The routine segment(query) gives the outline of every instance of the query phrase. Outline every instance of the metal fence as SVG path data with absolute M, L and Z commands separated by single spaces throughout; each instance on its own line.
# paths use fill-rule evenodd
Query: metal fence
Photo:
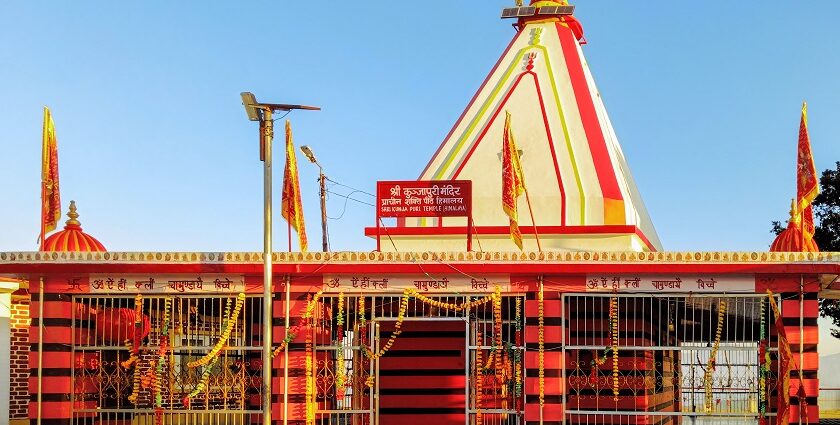
M 573 424 L 686 423 L 758 423 L 759 410 L 766 410 L 770 396 L 775 390 L 777 371 L 769 369 L 778 355 L 768 315 L 772 316 L 765 297 L 752 295 L 716 295 L 564 294 L 563 309 L 568 321 L 563 347 L 567 363 L 563 373 L 568 385 L 566 404 L 566 421 Z M 770 361 L 760 355 L 761 341 L 771 341 L 766 349 Z
M 397 321 L 403 296 L 399 295 L 364 296 L 361 305 L 359 295 L 345 295 L 340 309 L 337 294 L 322 297 L 315 314 L 314 348 L 316 363 L 316 424 L 381 424 L 379 403 L 383 396 L 384 386 L 380 384 L 380 358 L 375 360 L 362 352 L 367 345 L 374 354 L 384 347 L 391 336 L 393 326 Z M 480 423 L 489 425 L 522 424 L 524 395 L 515 385 L 516 364 L 522 365 L 524 346 L 518 339 L 524 326 L 524 314 L 517 315 L 517 304 L 521 313 L 523 306 L 523 297 L 505 296 L 499 306 L 500 322 L 495 319 L 493 302 L 462 311 L 438 307 L 413 298 L 406 302 L 403 322 L 427 324 L 446 322 L 454 325 L 462 341 L 457 349 L 464 360 L 462 396 L 457 400 L 465 400 L 459 412 L 468 424 Z M 452 295 L 429 298 L 435 302 L 447 304 L 461 304 L 473 298 Z M 498 362 L 487 363 L 488 355 L 498 349 L 493 341 L 502 341 L 503 349 Z M 338 375 L 342 376 L 344 388 L 336 384 Z M 340 311 L 343 325 L 339 327 L 336 318 Z M 393 349 L 382 356 L 398 356 Z M 401 336 L 396 336 L 394 347 L 398 347 Z M 496 367 L 505 368 L 497 374 Z M 344 368 L 339 373 L 336 366 Z
M 75 363 L 72 373 L 73 424 L 153 424 L 156 416 L 164 416 L 166 424 L 242 424 L 258 422 L 261 415 L 261 303 L 259 298 L 249 297 L 239 300 L 233 295 L 194 296 L 184 295 L 173 296 L 151 295 L 142 297 L 110 295 L 106 296 L 77 296 L 73 298 L 73 356 Z

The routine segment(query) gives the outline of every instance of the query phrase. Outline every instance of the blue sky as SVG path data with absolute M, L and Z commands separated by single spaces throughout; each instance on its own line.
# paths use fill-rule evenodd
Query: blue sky
M 514 33 L 509 21 L 499 20 L 499 11 L 513 0 L 430 0 L 410 4 L 387 2 L 162 2 L 2 2 L 0 12 L 0 98 L 0 251 L 37 249 L 41 107 L 51 106 L 59 140 L 63 204 L 76 199 L 83 226 L 112 250 L 252 251 L 261 249 L 262 183 L 255 124 L 247 121 L 238 94 L 248 89 L 265 101 L 318 104 L 324 111 L 292 114 L 296 143 L 311 145 L 333 180 L 372 193 L 376 180 L 416 179 Z M 794 162 L 800 103 L 809 100 L 810 126 L 817 169 L 824 170 L 840 159 L 840 56 L 837 49 L 839 2 L 824 0 L 792 4 L 731 2 L 724 5 L 669 1 L 624 2 L 588 0 L 576 3 L 589 43 L 584 49 L 621 143 L 666 250 L 765 250 L 770 242 L 769 221 L 785 219 L 794 188 Z M 372 250 L 374 242 L 362 236 L 362 228 L 374 224 L 372 207 L 333 195 L 328 202 L 330 233 L 335 250 Z M 316 169 L 300 163 L 310 241 L 320 240 Z M 285 247 L 285 232 L 276 232 L 276 244 Z M 350 189 L 336 185 L 332 190 L 346 195 Z M 354 197 L 369 202 L 367 195 L 357 192 Z M 280 171 L 274 184 L 279 198 Z

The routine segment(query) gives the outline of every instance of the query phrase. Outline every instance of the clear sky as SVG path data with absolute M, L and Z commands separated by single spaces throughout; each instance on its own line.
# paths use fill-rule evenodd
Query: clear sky
M 499 20 L 500 10 L 514 0 L 428 0 L 420 2 L 277 1 L 237 2 L 1 2 L 0 7 L 0 219 L 0 251 L 35 250 L 38 230 L 41 107 L 50 105 L 57 126 L 62 201 L 77 200 L 83 226 L 113 251 L 259 251 L 262 239 L 262 164 L 258 161 L 256 124 L 246 120 L 238 92 L 251 90 L 262 101 L 315 104 L 324 111 L 292 114 L 296 143 L 311 145 L 332 180 L 371 193 L 377 180 L 416 178 L 512 37 L 510 22 Z M 791 3 L 579 0 L 576 4 L 589 44 L 584 49 L 628 161 L 666 250 L 766 250 L 771 240 L 769 221 L 786 218 L 794 188 L 795 152 L 801 101 L 809 101 L 811 135 L 817 168 L 822 171 L 840 160 L 840 55 L 838 51 L 840 2 L 825 0 Z M 334 250 L 370 250 L 374 243 L 362 235 L 362 228 L 374 224 L 373 208 L 332 194 L 328 203 L 331 243 Z M 312 245 L 320 240 L 316 169 L 301 161 L 302 189 Z M 278 200 L 283 165 L 276 167 L 275 195 Z M 285 231 L 276 232 L 275 243 L 285 247 Z M 332 186 L 331 191 L 348 195 L 348 187 Z M 355 199 L 371 202 L 365 193 L 354 193 Z

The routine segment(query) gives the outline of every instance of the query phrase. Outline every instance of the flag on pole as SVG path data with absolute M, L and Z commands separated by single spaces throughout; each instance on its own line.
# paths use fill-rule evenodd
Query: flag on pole
M 812 239 L 815 230 L 812 206 L 813 201 L 819 193 L 819 183 L 813 157 L 807 126 L 807 104 L 803 101 L 801 116 L 798 145 L 797 164 L 797 199 L 798 209 L 801 213 L 801 219 L 803 235 L 805 239 Z
M 781 316 L 773 293 L 768 289 L 768 299 L 774 315 L 778 341 L 778 357 L 779 370 L 777 389 L 777 425 L 788 425 L 790 412 L 790 372 L 794 369 L 793 356 L 786 334 Z
M 41 250 L 43 247 L 43 243 L 47 233 L 55 229 L 61 217 L 61 210 L 59 184 L 58 163 L 57 142 L 54 125 L 49 109 L 44 106 L 44 113 L 42 139 L 42 165 L 41 188 L 41 231 L 40 238 Z
M 506 111 L 506 116 L 503 137 L 502 164 L 502 206 L 504 211 L 509 218 L 510 224 L 510 237 L 521 251 L 523 248 L 522 235 L 518 226 L 518 197 L 525 192 L 524 176 L 522 170 L 519 155 L 511 128 L 511 114 Z
M 304 222 L 296 156 L 292 136 L 291 125 L 288 119 L 285 124 L 286 138 L 286 157 L 281 207 L 282 217 L 287 220 L 291 227 L 298 233 L 300 251 L 307 252 L 307 240 Z

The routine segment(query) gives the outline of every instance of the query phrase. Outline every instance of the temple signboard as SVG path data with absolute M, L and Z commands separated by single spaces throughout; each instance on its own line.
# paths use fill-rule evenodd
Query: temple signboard
M 754 275 L 625 275 L 599 274 L 597 275 L 588 275 L 585 284 L 585 292 L 624 292 L 675 293 L 754 293 L 756 288 Z
M 511 291 L 510 276 L 506 274 L 477 276 L 452 276 L 406 275 L 390 276 L 370 274 L 348 274 L 346 275 L 327 275 L 323 276 L 324 292 L 377 293 L 400 291 L 407 289 L 412 289 L 422 293 L 480 293 L 484 294 L 494 292 L 497 286 L 503 291 Z
M 151 275 L 119 274 L 91 274 L 89 281 L 90 293 L 176 293 L 180 294 L 203 293 L 234 293 L 245 292 L 244 276 L 240 275 L 223 274 L 203 275 Z
M 471 214 L 472 200 L 472 182 L 468 180 L 443 180 L 439 181 L 377 181 L 377 213 L 379 217 L 466 217 Z
M 472 180 L 420 180 L 418 181 L 377 181 L 376 215 L 377 239 L 377 251 L 380 251 L 380 228 L 382 218 L 429 217 L 466 217 L 469 224 L 466 226 L 467 242 L 467 250 L 471 252 L 472 226 Z

